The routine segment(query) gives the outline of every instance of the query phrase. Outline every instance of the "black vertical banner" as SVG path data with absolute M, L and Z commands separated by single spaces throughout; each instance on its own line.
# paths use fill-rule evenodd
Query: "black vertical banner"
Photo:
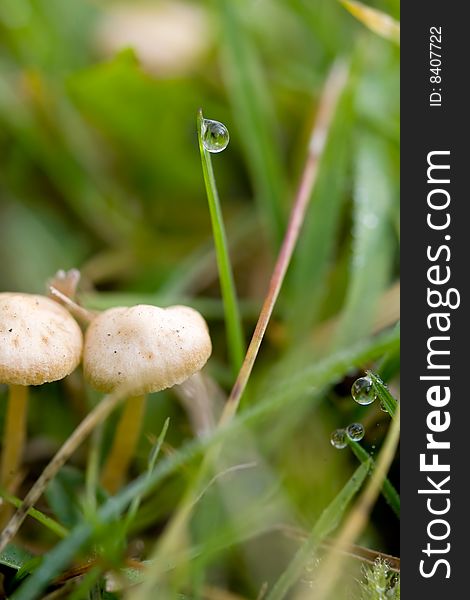
M 470 598 L 468 546 L 470 538 L 470 353 L 467 339 L 470 335 L 468 308 L 470 261 L 469 179 L 470 175 L 469 124 L 467 92 L 470 31 L 464 15 L 465 3 L 428 0 L 424 2 L 403 2 L 401 20 L 401 107 L 402 131 L 401 154 L 402 256 L 402 403 L 401 484 L 402 506 L 402 591 L 404 599 L 437 599 Z

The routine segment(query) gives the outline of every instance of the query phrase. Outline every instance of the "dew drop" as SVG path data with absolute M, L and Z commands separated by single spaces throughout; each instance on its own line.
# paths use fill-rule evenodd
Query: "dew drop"
M 224 124 L 218 121 L 206 119 L 203 119 L 201 135 L 204 148 L 211 153 L 218 153 L 224 150 L 227 146 L 229 142 L 229 133 Z
M 351 389 L 351 393 L 353 398 L 358 404 L 363 405 L 368 405 L 375 401 L 376 397 L 370 377 L 361 377 L 354 382 Z
M 388 413 L 387 407 L 386 406 L 384 402 L 382 400 L 380 403 L 380 408 L 383 412 Z
M 333 446 L 338 449 L 342 449 L 346 447 L 347 445 L 347 441 L 346 430 L 344 429 L 337 429 L 331 434 L 330 441 Z
M 320 558 L 316 557 L 309 559 L 305 565 L 305 572 L 311 575 L 313 573 L 317 570 L 321 562 Z
M 373 213 L 367 213 L 363 215 L 362 219 L 362 223 L 365 227 L 369 229 L 373 229 L 377 226 L 378 222 L 378 216 Z
M 354 442 L 360 441 L 364 437 L 365 431 L 364 426 L 360 423 L 351 423 L 346 429 L 346 434 L 349 439 Z
M 315 569 L 315 565 L 313 561 L 308 561 L 306 565 L 305 566 L 305 571 L 308 573 L 312 573 Z

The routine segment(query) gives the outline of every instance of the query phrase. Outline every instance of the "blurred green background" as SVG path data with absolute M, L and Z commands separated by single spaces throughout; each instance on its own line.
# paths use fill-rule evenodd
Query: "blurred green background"
M 285 228 L 324 81 L 335 59 L 349 63 L 350 77 L 338 107 L 308 214 L 246 401 L 255 402 L 275 376 L 293 372 L 335 350 L 347 347 L 397 319 L 399 146 L 399 47 L 364 28 L 335 0 L 219 0 L 196 2 L 113 2 L 77 0 L 0 0 L 0 291 L 44 292 L 46 280 L 59 269 L 81 269 L 80 301 L 90 309 L 147 302 L 165 306 L 184 302 L 198 308 L 209 322 L 215 350 L 207 370 L 224 389 L 230 389 L 232 375 L 227 356 L 223 312 L 196 134 L 196 112 L 202 106 L 206 117 L 223 121 L 231 133 L 229 148 L 213 158 L 247 339 L 253 330 Z M 310 523 L 336 491 L 356 460 L 330 447 L 329 431 L 363 416 L 349 399 L 350 384 L 338 383 L 313 414 L 285 415 L 281 423 L 269 425 L 259 438 L 260 448 L 281 481 L 300 522 Z M 65 384 L 54 384 L 34 391 L 30 417 L 31 441 L 62 442 L 84 413 L 79 376 Z M 149 404 L 147 426 L 157 436 L 165 415 L 173 416 L 168 440 L 176 446 L 191 433 L 184 415 L 169 392 Z M 396 522 L 388 507 L 380 505 L 369 536 L 385 550 L 397 552 Z M 174 481 L 158 504 L 148 505 L 141 523 L 154 523 L 170 512 L 182 482 Z M 368 414 L 367 447 L 379 445 L 387 426 L 379 410 Z M 399 0 L 385 0 L 369 3 L 398 19 Z M 139 461 L 144 464 L 149 445 L 142 437 Z M 389 363 L 389 380 L 397 374 L 397 360 Z
M 59 268 L 80 267 L 91 285 L 148 293 L 175 288 L 176 270 L 189 277 L 198 253 L 210 247 L 210 231 L 195 135 L 195 113 L 201 105 L 206 115 L 224 122 L 232 135 L 229 149 L 214 162 L 230 238 L 236 243 L 240 236 L 250 237 L 254 256 L 272 261 L 273 252 L 266 251 L 265 242 L 280 243 L 291 193 L 305 154 L 305 144 L 319 91 L 331 62 L 340 55 L 352 59 L 361 82 L 355 82 L 354 117 L 342 130 L 340 143 L 348 145 L 348 162 L 354 158 L 353 128 L 382 133 L 396 171 L 398 124 L 397 49 L 366 32 L 338 3 L 330 0 L 269 2 L 222 2 L 126 4 L 105 2 L 2 0 L 0 14 L 2 48 L 0 102 L 1 134 L 1 288 L 42 291 L 45 279 Z M 332 180 L 349 176 L 343 167 L 340 146 L 329 164 Z M 398 2 L 384 2 L 381 6 L 396 14 Z M 344 209 L 351 182 L 343 183 Z M 242 297 L 248 282 L 247 273 L 240 283 Z M 256 222 L 246 235 L 244 219 Z M 208 282 L 191 284 L 205 291 Z M 167 32 L 163 41 L 158 38 L 161 27 Z

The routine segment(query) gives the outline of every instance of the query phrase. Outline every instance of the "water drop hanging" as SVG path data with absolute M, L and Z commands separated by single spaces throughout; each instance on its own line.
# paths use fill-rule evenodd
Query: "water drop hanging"
M 349 439 L 354 442 L 358 442 L 364 437 L 365 431 L 364 426 L 360 423 L 351 423 L 346 429 L 346 434 Z
M 354 382 L 351 389 L 351 393 L 353 398 L 358 404 L 363 405 L 368 405 L 375 401 L 377 396 L 376 395 L 373 387 L 372 380 L 368 377 L 361 377 Z
M 201 134 L 203 145 L 206 150 L 212 153 L 218 153 L 224 150 L 227 146 L 229 142 L 229 133 L 224 124 L 218 121 L 203 118 Z
M 330 441 L 333 446 L 338 449 L 342 449 L 346 447 L 347 445 L 347 441 L 346 430 L 344 429 L 337 429 L 331 434 Z

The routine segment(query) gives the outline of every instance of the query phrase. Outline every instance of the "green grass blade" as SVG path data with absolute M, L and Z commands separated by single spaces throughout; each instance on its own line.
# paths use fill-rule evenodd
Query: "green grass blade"
M 17 571 L 19 571 L 23 566 L 31 561 L 35 557 L 30 552 L 20 547 L 13 544 L 10 544 L 4 551 L 0 552 L 0 565 L 6 566 Z
M 88 454 L 87 464 L 85 474 L 85 499 L 84 497 L 85 510 L 89 512 L 89 514 L 95 514 L 98 503 L 97 498 L 97 493 L 99 485 L 100 463 L 100 455 L 103 433 L 103 427 L 101 426 L 95 429 L 91 437 Z
M 326 80 L 318 109 L 318 115 L 310 135 L 308 150 L 303 171 L 291 210 L 285 235 L 274 268 L 260 314 L 247 351 L 243 364 L 228 398 L 221 417 L 219 423 L 223 423 L 233 417 L 237 410 L 242 396 L 245 390 L 282 287 L 289 266 L 298 241 L 300 232 L 313 190 L 317 180 L 318 164 L 323 155 L 326 140 L 329 133 L 332 119 L 336 111 L 337 102 L 342 93 L 347 80 L 348 68 L 342 61 L 333 65 Z
M 396 399 L 391 394 L 386 386 L 383 382 L 377 375 L 370 371 L 366 372 L 372 382 L 373 388 L 376 394 L 381 402 L 383 407 L 393 419 L 397 409 L 398 403 Z
M 282 393 L 287 393 L 289 397 L 297 397 L 308 389 L 308 386 L 313 384 L 319 386 L 330 382 L 334 382 L 340 376 L 340 372 L 346 373 L 348 370 L 348 362 L 351 356 L 351 349 L 343 351 L 339 351 L 318 362 L 306 367 L 304 366 L 292 374 L 276 381 L 275 386 L 271 385 L 266 391 L 263 387 L 262 396 L 257 398 L 258 402 L 262 403 L 262 397 L 266 396 L 270 396 L 270 402 L 274 403 L 279 396 L 282 397 Z M 395 329 L 386 333 L 385 337 L 379 336 L 375 340 L 395 340 L 389 345 L 387 342 L 387 348 L 394 350 L 399 347 L 400 331 Z M 339 367 L 342 359 L 341 357 L 345 358 L 341 368 L 334 375 L 330 371 L 330 380 L 325 372 L 329 371 L 331 365 L 335 363 L 335 369 Z M 356 365 L 360 365 L 361 363 L 350 362 L 349 367 Z M 360 341 L 357 345 L 353 346 L 357 348 L 363 345 Z M 274 369 L 272 374 L 274 377 Z
M 400 497 L 397 491 L 388 478 L 385 478 L 383 483 L 382 490 L 383 496 L 398 518 L 400 518 Z M 375 466 L 375 462 L 372 457 L 361 445 L 356 442 L 349 441 L 349 445 L 352 451 L 359 460 L 363 463 L 370 462 L 371 464 L 371 470 L 373 470 Z
M 230 97 L 233 101 L 235 118 L 238 119 L 238 128 L 241 134 L 241 138 L 263 222 L 267 225 L 269 234 L 275 246 L 279 247 L 283 239 L 285 224 L 283 204 L 287 188 L 279 149 L 274 131 L 272 103 L 268 93 L 261 67 L 248 35 L 241 22 L 240 4 L 229 0 L 223 0 L 219 3 L 225 44 L 225 72 Z
M 317 319 L 321 304 L 329 290 L 327 278 L 341 225 L 342 211 L 346 198 L 348 181 L 347 174 L 351 159 L 350 142 L 354 120 L 354 114 L 352 106 L 352 85 L 349 81 L 339 100 L 324 153 L 321 159 L 318 178 L 304 223 L 303 232 L 291 265 L 291 272 L 288 276 L 289 287 L 287 291 L 289 301 L 286 307 L 287 326 L 296 340 L 302 339 L 309 328 Z
M 223 303 L 220 299 L 205 296 L 193 297 L 189 294 L 161 295 L 158 293 L 142 293 L 130 292 L 126 293 L 114 292 L 89 292 L 80 295 L 81 303 L 89 309 L 96 310 L 106 310 L 110 308 L 127 305 L 128 306 L 142 303 L 153 304 L 162 307 L 166 307 L 177 304 L 183 304 L 188 305 L 201 312 L 207 320 L 223 320 L 225 315 Z M 242 317 L 250 320 L 256 320 L 260 309 L 260 303 L 255 300 L 245 299 L 238 303 Z
M 147 468 L 147 477 L 149 477 L 153 471 L 162 446 L 168 430 L 170 420 L 168 417 L 165 421 L 158 438 L 150 453 Z M 125 520 L 126 531 L 130 526 L 135 519 L 142 499 L 142 494 L 137 494 L 134 498 L 131 504 Z
M 90 600 L 94 598 L 90 593 L 92 589 L 96 584 L 98 580 L 102 573 L 102 569 L 98 566 L 94 566 L 87 572 L 73 591 L 69 596 L 69 600 L 84 600 L 85 598 Z
M 392 202 L 397 199 L 393 195 L 389 176 L 390 166 L 387 145 L 375 135 L 363 135 L 358 139 L 354 199 L 354 219 L 351 262 L 350 267 L 350 280 L 344 305 L 336 333 L 335 348 L 343 347 L 369 332 L 380 295 L 388 284 L 393 257 L 393 247 L 389 221 Z
M 222 296 L 223 297 L 229 354 L 231 359 L 234 372 L 238 372 L 242 364 L 245 352 L 245 347 L 240 315 L 235 288 L 223 218 L 214 175 L 210 153 L 203 147 L 202 134 L 203 115 L 200 109 L 197 118 L 197 127 L 203 174 L 211 218 Z
M 28 512 L 28 515 L 48 529 L 60 538 L 66 538 L 69 532 L 68 529 L 56 521 L 35 508 L 31 508 Z M 22 500 L 12 495 L 5 491 L 0 491 L 0 497 L 6 502 L 17 508 L 21 507 Z
M 155 488 L 168 476 L 215 445 L 219 444 L 230 436 L 237 435 L 241 428 L 254 424 L 281 409 L 299 401 L 299 393 L 307 394 L 312 404 L 312 386 L 321 387 L 341 377 L 352 367 L 374 360 L 397 347 L 399 343 L 399 333 L 394 329 L 366 342 L 362 342 L 349 349 L 336 354 L 293 377 L 261 402 L 237 415 L 227 426 L 218 429 L 210 436 L 193 440 L 185 445 L 173 454 L 159 461 L 151 475 L 144 474 L 106 502 L 97 513 L 101 524 L 105 524 L 119 517 L 137 495 L 145 495 Z M 94 532 L 92 525 L 88 523 L 81 523 L 75 527 L 66 539 L 45 555 L 43 563 L 13 595 L 11 600 L 34 600 L 41 592 L 74 558 L 79 550 L 89 544 Z
M 325 537 L 332 533 L 339 523 L 346 509 L 366 478 L 371 466 L 371 461 L 361 464 L 343 488 L 324 511 L 315 525 L 306 541 L 301 546 L 288 566 L 276 583 L 267 597 L 267 600 L 282 600 L 287 597 L 287 593 L 299 578 L 305 565 L 315 554 L 319 545 Z

